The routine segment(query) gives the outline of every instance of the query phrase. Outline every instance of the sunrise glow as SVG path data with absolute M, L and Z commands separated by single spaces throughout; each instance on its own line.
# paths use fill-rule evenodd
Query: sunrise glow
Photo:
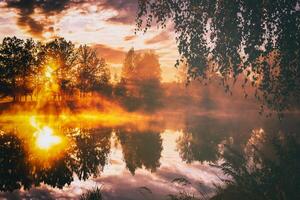
M 51 80 L 52 79 L 52 75 L 54 71 L 52 67 L 48 65 L 45 70 L 45 74 L 44 74 L 46 78 L 50 79 Z
M 300 199 L 299 181 L 300 119 L 300 42 L 300 1 L 272 1 L 250 0 L 230 1 L 124 0 L 0 0 L 0 199 L 69 199 L 92 200 L 115 199 L 119 200 L 162 199 L 224 200 L 243 199 L 246 194 L 248 200 L 267 199 Z

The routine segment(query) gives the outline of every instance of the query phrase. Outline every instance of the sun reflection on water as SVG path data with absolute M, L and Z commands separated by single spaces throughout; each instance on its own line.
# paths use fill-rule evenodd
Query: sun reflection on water
M 35 139 L 35 145 L 40 149 L 44 150 L 48 150 L 54 146 L 58 145 L 62 143 L 62 139 L 60 136 L 56 135 L 55 134 L 53 128 L 47 125 L 41 125 L 37 122 L 35 117 L 33 115 L 30 119 L 30 123 L 32 127 L 33 127 L 38 130 L 33 134 L 33 135 Z
M 34 134 L 36 137 L 36 144 L 38 148 L 43 149 L 48 149 L 53 146 L 58 144 L 61 143 L 61 137 L 54 135 L 53 134 L 53 129 L 47 126 L 46 126 L 39 130 Z

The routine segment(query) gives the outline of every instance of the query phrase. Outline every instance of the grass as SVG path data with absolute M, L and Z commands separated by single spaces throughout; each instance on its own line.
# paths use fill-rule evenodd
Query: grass
M 173 195 L 172 194 L 168 195 L 168 196 L 170 200 L 201 200 L 195 197 L 194 196 L 194 195 L 189 194 L 183 191 L 181 192 L 177 193 L 179 194 Z
M 80 200 L 102 200 L 103 198 L 102 199 L 101 189 L 97 187 L 92 189 L 84 193 L 80 196 Z

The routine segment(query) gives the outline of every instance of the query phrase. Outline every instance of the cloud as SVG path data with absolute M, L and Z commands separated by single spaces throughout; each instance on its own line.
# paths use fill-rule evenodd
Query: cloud
M 54 23 L 48 18 L 51 16 L 57 15 L 63 11 L 75 5 L 84 2 L 80 0 L 78 1 L 72 0 L 59 0 L 61 1 L 53 0 L 10 0 L 5 3 L 6 8 L 14 9 L 17 15 L 17 25 L 24 29 L 32 35 L 38 37 L 43 38 L 43 32 L 48 31 L 52 31 L 53 33 L 53 28 L 48 28 Z M 43 18 L 38 20 L 33 17 L 38 12 Z
M 118 49 L 114 48 L 101 44 L 96 44 L 90 47 L 94 49 L 95 49 L 97 53 L 98 56 L 103 58 L 109 63 L 118 64 L 122 63 L 125 57 L 126 51 L 122 50 L 123 49 Z
M 118 14 L 115 16 L 108 19 L 107 20 L 108 22 L 122 24 L 128 25 L 129 24 L 133 24 L 135 21 L 135 14 L 137 10 L 137 6 L 138 6 L 137 0 L 106 0 L 100 5 L 105 9 L 111 9 L 117 11 Z
M 112 17 L 106 20 L 108 22 L 109 22 L 117 24 L 133 24 L 134 22 L 134 17 L 131 15 L 126 14 L 128 13 L 124 14 L 119 14 L 121 13 L 123 12 L 121 12 L 116 16 Z
M 17 25 L 27 32 L 36 37 L 43 38 L 43 32 L 52 32 L 55 30 L 48 30 L 48 27 L 54 25 L 55 21 L 63 16 L 63 13 L 69 9 L 76 9 L 81 11 L 79 12 L 85 15 L 91 12 L 91 7 L 97 7 L 96 11 L 100 12 L 104 10 L 114 10 L 116 13 L 116 15 L 105 20 L 111 23 L 126 24 L 130 24 L 134 23 L 135 15 L 137 7 L 137 0 L 131 0 L 127 1 L 123 0 L 102 0 L 100 1 L 94 0 L 31 0 L 6 0 L 2 7 L 5 7 L 14 10 L 17 16 Z
M 129 35 L 124 37 L 124 41 L 130 41 L 135 39 L 138 37 L 135 35 Z
M 170 37 L 168 33 L 164 31 L 165 32 L 162 32 L 157 35 L 156 35 L 153 37 L 147 40 L 145 40 L 145 44 L 149 44 L 147 45 L 152 44 L 159 43 L 163 41 L 166 41 L 170 39 Z

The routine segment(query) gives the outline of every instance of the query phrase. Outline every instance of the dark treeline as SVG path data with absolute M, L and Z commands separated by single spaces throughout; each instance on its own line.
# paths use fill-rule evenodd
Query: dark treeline
M 63 38 L 58 38 L 46 43 L 37 42 L 31 39 L 24 40 L 13 37 L 5 37 L 0 45 L 0 98 L 6 97 L 15 102 L 26 101 L 71 101 L 80 98 L 90 97 L 97 94 L 109 98 L 113 98 L 121 104 L 130 110 L 135 110 L 141 108 L 148 110 L 152 110 L 156 107 L 161 104 L 162 91 L 161 84 L 161 72 L 158 57 L 153 51 L 141 52 L 135 52 L 132 48 L 127 54 L 123 66 L 121 80 L 116 83 L 111 82 L 111 75 L 109 66 L 103 58 L 99 58 L 96 51 L 85 45 L 80 45 L 77 49 L 72 41 L 67 41 Z
M 89 92 L 96 91 L 100 93 L 107 94 L 111 93 L 112 87 L 110 81 L 110 73 L 107 65 L 104 59 L 97 57 L 96 52 L 85 45 L 78 48 L 71 42 L 62 38 L 56 39 L 44 44 L 30 39 L 24 40 L 13 37 L 5 37 L 0 47 L 0 93 L 2 97 L 12 97 L 14 101 L 20 101 L 22 96 L 26 97 L 29 96 L 31 97 L 46 94 L 55 98 L 60 99 L 64 96 L 69 96 L 74 95 L 75 90 L 83 94 Z
M 112 80 L 109 66 L 103 58 L 100 58 L 95 50 L 85 45 L 81 45 L 77 49 L 71 41 L 67 41 L 63 38 L 55 39 L 46 43 L 37 42 L 31 39 L 24 40 L 13 37 L 5 37 L 0 45 L 0 99 L 7 99 L 17 103 L 21 101 L 42 102 L 40 108 L 45 111 L 50 102 L 62 103 L 68 106 L 74 111 L 78 108 L 84 107 L 84 105 L 96 108 L 103 108 L 102 101 L 95 98 L 100 96 L 109 100 L 117 103 L 129 111 L 135 111 L 140 110 L 148 112 L 152 112 L 163 107 L 172 111 L 182 109 L 217 109 L 238 110 L 246 104 L 247 108 L 258 110 L 257 106 L 253 98 L 244 99 L 245 89 L 249 93 L 255 93 L 250 89 L 237 87 L 232 89 L 234 96 L 230 96 L 224 92 L 222 86 L 219 86 L 218 78 L 215 78 L 216 82 L 206 85 L 198 81 L 191 81 L 187 87 L 185 84 L 188 72 L 186 64 L 179 68 L 177 81 L 165 83 L 161 82 L 162 77 L 158 54 L 157 56 L 154 51 L 135 51 L 133 48 L 129 50 L 124 59 L 120 77 L 116 80 Z M 86 100 L 88 98 L 98 101 L 92 105 L 86 102 L 82 105 L 76 104 L 78 99 L 82 99 Z M 236 103 L 232 107 L 232 101 Z

